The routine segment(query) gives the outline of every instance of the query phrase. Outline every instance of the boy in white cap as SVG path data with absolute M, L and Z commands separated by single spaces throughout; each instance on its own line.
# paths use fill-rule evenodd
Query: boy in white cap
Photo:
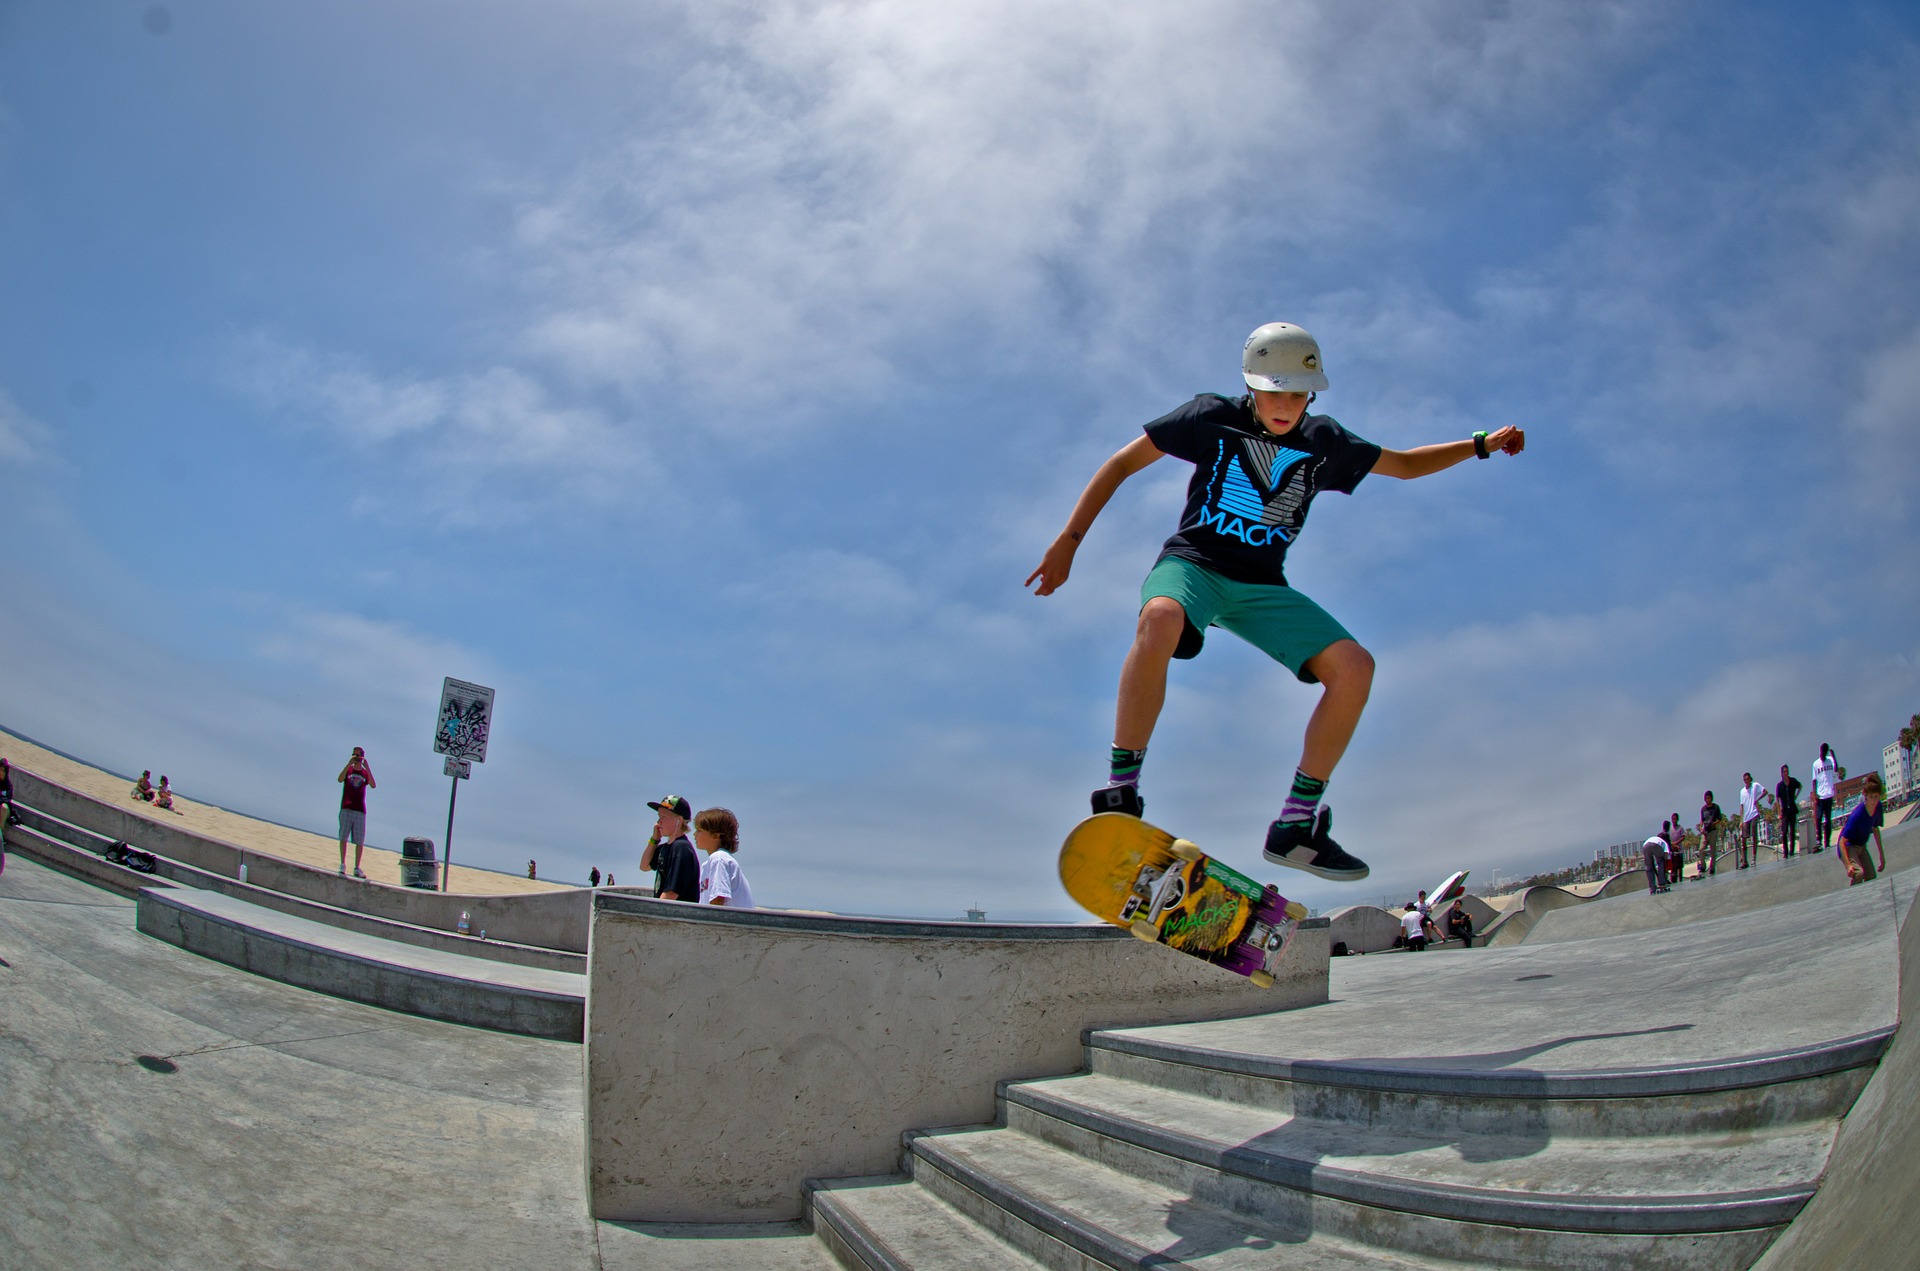
M 1319 803 L 1335 766 L 1344 753 L 1370 693 L 1374 660 L 1336 620 L 1286 583 L 1282 565 L 1316 494 L 1328 489 L 1350 494 L 1369 472 L 1412 480 L 1497 451 L 1513 456 L 1524 448 L 1524 432 L 1511 426 L 1463 440 L 1398 451 L 1381 448 L 1350 433 L 1330 417 L 1305 413 L 1317 393 L 1328 388 L 1317 341 L 1299 326 L 1279 321 L 1256 328 L 1243 347 L 1243 379 L 1250 392 L 1237 398 L 1205 393 L 1159 419 L 1102 465 L 1080 496 L 1067 523 L 1027 582 L 1044 596 L 1065 584 L 1081 540 L 1124 480 L 1170 453 L 1195 465 L 1180 523 L 1143 584 L 1135 640 L 1121 670 L 1109 783 L 1092 794 L 1093 810 L 1142 814 L 1138 774 L 1165 695 L 1168 659 L 1196 656 L 1209 626 L 1225 627 L 1283 664 L 1302 682 L 1322 684 L 1286 804 L 1266 833 L 1266 859 L 1342 882 L 1365 878 L 1369 868 L 1330 839 L 1330 812 Z

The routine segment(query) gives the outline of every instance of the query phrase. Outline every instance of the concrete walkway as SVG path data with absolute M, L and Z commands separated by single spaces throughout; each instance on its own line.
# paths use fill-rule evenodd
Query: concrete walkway
M 11 1271 L 89 1267 L 148 1268 L 258 1267 L 353 1271 L 381 1268 L 704 1268 L 830 1268 L 829 1255 L 798 1225 L 742 1229 L 627 1227 L 588 1219 L 583 1166 L 581 1047 L 398 1015 L 255 977 L 137 934 L 133 904 L 10 854 L 0 887 L 0 1262 Z

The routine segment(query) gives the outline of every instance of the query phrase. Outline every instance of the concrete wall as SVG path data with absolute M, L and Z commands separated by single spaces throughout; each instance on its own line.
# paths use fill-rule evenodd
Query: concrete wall
M 600 1219 L 687 1222 L 760 1222 L 801 1217 L 804 1179 L 888 1172 L 898 1168 L 901 1134 L 911 1128 L 992 1121 L 996 1081 L 1072 1073 L 1084 1067 L 1084 1030 L 1263 1013 L 1327 1000 L 1328 932 L 1325 918 L 1302 924 L 1271 990 L 1107 926 L 1019 926 L 850 919 L 761 911 L 737 912 L 603 893 L 595 901 L 589 969 L 585 1092 L 587 1172 L 593 1214 Z
M 513 943 L 583 953 L 587 950 L 591 893 L 583 888 L 534 894 L 482 896 L 432 892 L 365 881 L 310 867 L 140 816 L 15 767 L 13 774 L 18 802 L 111 840 L 119 840 L 223 877 L 236 877 L 242 858 L 248 865 L 248 883 L 320 903 L 425 927 L 454 931 L 461 911 L 468 911 L 475 929 L 484 928 L 496 938 Z

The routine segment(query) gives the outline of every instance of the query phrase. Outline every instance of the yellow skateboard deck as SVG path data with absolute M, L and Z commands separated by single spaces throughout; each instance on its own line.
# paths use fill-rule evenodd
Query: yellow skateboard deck
M 1245 976 L 1264 987 L 1274 982 L 1274 973 L 1306 907 L 1207 856 L 1197 845 L 1123 813 L 1099 813 L 1079 823 L 1068 835 L 1059 857 L 1060 878 L 1069 894 L 1090 913 L 1145 940 L 1158 943 Z

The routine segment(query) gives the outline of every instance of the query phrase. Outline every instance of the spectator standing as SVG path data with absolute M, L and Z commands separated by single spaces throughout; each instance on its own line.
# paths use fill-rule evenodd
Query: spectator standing
M 1403 942 L 1410 951 L 1424 951 L 1429 943 L 1426 931 L 1428 920 L 1417 906 L 1410 904 L 1402 916 Z
M 696 844 L 707 855 L 699 873 L 699 902 L 703 905 L 715 905 L 743 909 L 755 908 L 750 886 L 735 857 L 739 842 L 738 820 L 729 809 L 713 808 L 701 811 L 694 819 Z
M 1840 771 L 1837 761 L 1828 744 L 1823 742 L 1812 770 L 1815 801 L 1815 832 L 1811 851 L 1822 852 L 1832 842 L 1832 813 Z
M 1750 772 L 1744 774 L 1740 802 L 1742 818 L 1737 853 L 1737 869 L 1746 869 L 1752 863 L 1757 863 L 1761 788 L 1755 785 Z
M 534 859 L 530 859 L 527 868 L 527 877 L 531 880 L 537 879 L 537 864 Z
M 1714 798 L 1712 790 L 1704 792 L 1699 822 L 1701 842 L 1700 873 L 1703 877 L 1717 873 L 1717 852 L 1724 829 L 1724 814 Z
M 1870 834 L 1879 857 L 1878 871 L 1884 873 L 1886 869 L 1881 831 L 1883 820 L 1882 804 L 1883 786 L 1879 774 L 1869 773 L 1864 782 L 1861 801 L 1853 810 L 1842 827 L 1840 849 L 1851 883 L 1874 880 L 1876 874 L 1867 850 L 1867 841 Z
M 1680 814 L 1676 811 L 1672 815 L 1668 823 L 1670 827 L 1669 847 L 1669 885 L 1676 883 L 1684 878 L 1684 851 L 1683 847 L 1684 831 Z
M 336 779 L 343 786 L 339 817 L 339 874 L 346 874 L 346 844 L 350 836 L 355 844 L 353 878 L 367 879 L 362 867 L 366 826 L 366 792 L 377 786 L 362 747 L 354 746 L 348 762 Z
M 1668 843 L 1664 835 L 1653 835 L 1643 842 L 1643 864 L 1647 879 L 1649 895 L 1664 892 L 1668 889 L 1666 867 Z
M 701 866 L 692 841 L 687 836 L 688 824 L 692 816 L 691 804 L 679 795 L 668 795 L 657 801 L 650 801 L 647 806 L 656 812 L 656 822 L 640 861 L 641 869 L 654 871 L 656 898 L 692 902 L 699 901 L 702 877 Z
M 591 867 L 589 874 L 589 883 L 591 888 L 597 888 L 600 884 L 600 871 L 595 867 Z
M 1799 805 L 1798 801 L 1804 785 L 1791 775 L 1789 765 L 1783 764 L 1780 769 L 1780 779 L 1775 788 L 1779 822 L 1780 843 L 1783 857 L 1790 858 L 1797 854 Z

